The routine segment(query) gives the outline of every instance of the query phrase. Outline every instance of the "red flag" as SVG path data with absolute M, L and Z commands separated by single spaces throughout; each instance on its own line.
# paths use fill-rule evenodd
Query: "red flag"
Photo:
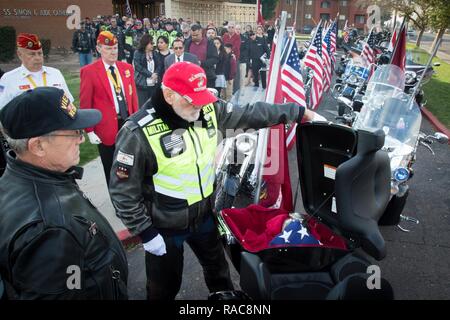
M 404 71 L 405 70 L 406 58 L 406 37 L 407 39 L 406 30 L 406 23 L 404 23 L 398 35 L 399 39 L 398 39 L 396 47 L 394 49 L 391 60 L 391 64 L 392 64 L 396 65 Z
M 257 7 L 258 11 L 257 18 L 257 24 L 260 25 L 264 25 L 264 21 L 262 13 L 262 0 L 257 0 Z

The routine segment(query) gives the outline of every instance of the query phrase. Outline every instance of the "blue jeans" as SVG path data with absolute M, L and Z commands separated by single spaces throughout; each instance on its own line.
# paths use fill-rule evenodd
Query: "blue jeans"
M 79 53 L 80 67 L 90 64 L 92 61 L 92 53 Z

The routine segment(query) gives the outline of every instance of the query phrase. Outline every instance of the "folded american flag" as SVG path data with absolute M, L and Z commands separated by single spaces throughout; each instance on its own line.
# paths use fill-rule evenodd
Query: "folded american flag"
M 305 226 L 304 227 L 300 220 L 293 219 L 285 228 L 285 229 L 272 240 L 269 245 L 271 246 L 276 245 L 288 245 L 286 246 L 292 245 L 296 246 L 301 245 L 315 245 L 322 246 L 323 244 L 311 234 L 310 234 Z

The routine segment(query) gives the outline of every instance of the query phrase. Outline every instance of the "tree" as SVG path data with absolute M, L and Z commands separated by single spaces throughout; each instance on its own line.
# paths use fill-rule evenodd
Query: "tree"
M 430 10 L 431 26 L 438 31 L 432 45 L 431 51 L 432 53 L 438 43 L 442 38 L 445 32 L 446 28 L 450 28 L 450 2 L 447 0 L 430 0 L 432 6 L 431 6 Z
M 390 8 L 398 12 L 405 17 L 411 22 L 415 25 L 419 32 L 416 43 L 416 46 L 420 46 L 422 37 L 425 30 L 429 27 L 431 22 L 430 15 L 430 9 L 432 6 L 432 0 L 379 0 L 375 2 L 379 5 L 385 6 L 386 8 Z
M 269 20 L 274 17 L 275 13 L 275 10 L 278 4 L 279 0 L 262 0 L 262 13 L 263 17 L 265 20 Z

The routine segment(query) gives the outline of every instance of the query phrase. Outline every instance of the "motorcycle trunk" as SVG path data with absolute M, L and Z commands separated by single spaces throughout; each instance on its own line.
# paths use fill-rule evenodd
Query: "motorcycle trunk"
M 308 216 L 312 216 L 346 242 L 347 249 L 315 246 L 300 246 L 270 247 L 254 252 L 247 250 L 241 236 L 232 225 L 246 220 L 244 216 L 234 222 L 231 214 L 235 209 L 225 209 L 220 212 L 219 221 L 227 226 L 231 234 L 224 246 L 240 275 L 240 284 L 243 291 L 254 299 L 330 299 L 371 297 L 384 298 L 392 297 L 392 290 L 387 282 L 385 291 L 371 292 L 366 291 L 367 269 L 371 263 L 358 251 L 362 251 L 379 260 L 385 257 L 385 242 L 379 231 L 377 222 L 387 206 L 390 192 L 390 167 L 388 155 L 380 149 L 385 141 L 383 132 L 372 133 L 361 131 L 357 133 L 349 127 L 325 123 L 301 124 L 297 130 L 297 149 L 298 171 L 304 208 Z M 242 228 L 253 228 L 257 219 L 252 218 L 248 226 L 239 226 Z

